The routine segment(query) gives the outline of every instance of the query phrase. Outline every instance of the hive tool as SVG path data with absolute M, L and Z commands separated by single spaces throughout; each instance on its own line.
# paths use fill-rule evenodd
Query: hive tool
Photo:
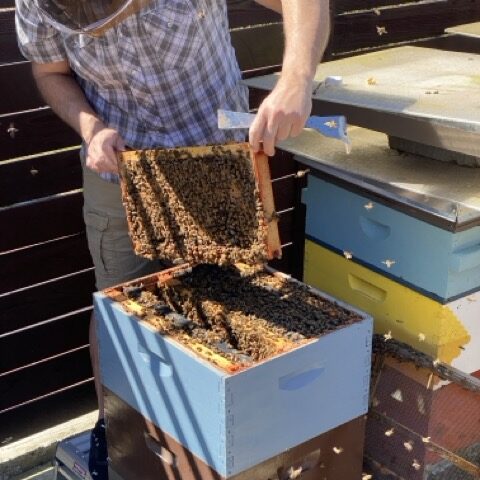
M 347 125 L 345 116 L 310 116 L 306 122 L 305 127 L 315 130 L 325 136 L 341 140 L 345 145 L 348 154 L 351 148 L 347 132 Z M 218 115 L 218 128 L 223 129 L 238 129 L 249 128 L 255 119 L 255 114 L 241 112 L 237 112 L 219 109 L 217 113 Z

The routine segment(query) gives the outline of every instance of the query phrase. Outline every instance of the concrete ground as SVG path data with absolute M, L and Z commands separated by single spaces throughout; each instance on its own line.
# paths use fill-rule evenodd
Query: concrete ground
M 53 472 L 48 468 L 54 458 L 56 446 L 59 441 L 81 432 L 92 429 L 98 417 L 98 411 L 95 410 L 88 413 L 49 428 L 35 434 L 7 444 L 0 448 L 0 480 L 22 480 L 26 479 L 45 480 L 52 478 Z M 38 465 L 44 465 L 39 468 Z
M 97 404 L 93 384 L 88 384 L 32 403 L 1 415 L 0 425 L 0 480 L 18 480 L 22 479 L 48 480 L 52 478 L 53 473 L 50 467 L 53 460 L 57 443 L 63 439 L 92 428 L 97 418 Z
M 54 470 L 51 463 L 47 463 L 22 474 L 18 476 L 12 477 L 12 480 L 54 480 Z

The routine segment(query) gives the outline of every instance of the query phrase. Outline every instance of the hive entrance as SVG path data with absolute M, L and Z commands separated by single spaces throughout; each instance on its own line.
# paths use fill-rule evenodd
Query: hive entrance
M 222 267 L 211 265 L 199 265 L 180 277 L 163 281 L 154 276 L 143 282 L 130 284 L 107 293 L 118 301 L 123 299 L 119 294 L 129 298 L 122 303 L 126 309 L 131 311 L 154 327 L 160 333 L 170 335 L 217 365 L 232 371 L 296 347 L 333 330 L 360 320 L 360 316 L 314 293 L 309 287 L 290 280 L 281 275 L 274 275 L 266 271 L 255 271 L 251 268 L 240 270 L 234 267 Z
M 255 165 L 247 144 L 227 145 L 229 146 L 197 147 L 185 149 L 162 149 L 123 153 L 120 165 L 122 184 L 122 193 L 131 235 L 136 253 L 150 259 L 159 258 L 178 263 L 214 263 L 224 265 L 241 261 L 251 264 L 262 263 L 273 256 L 279 256 L 280 248 L 277 229 L 276 244 L 270 251 L 268 245 L 270 228 L 264 208 L 266 194 L 273 210 L 273 202 L 269 177 L 264 188 L 259 188 L 255 178 Z M 276 221 L 276 216 L 270 215 L 270 221 Z

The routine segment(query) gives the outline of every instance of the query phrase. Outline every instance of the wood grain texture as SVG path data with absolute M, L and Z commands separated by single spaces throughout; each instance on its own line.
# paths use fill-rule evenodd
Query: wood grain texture
M 0 161 L 47 151 L 52 151 L 74 145 L 80 145 L 81 140 L 76 132 L 62 121 L 54 114 L 50 108 L 43 108 L 38 110 L 2 116 L 0 118 L 0 142 L 2 146 L 0 150 Z
M 0 208 L 29 200 L 37 199 L 81 188 L 82 182 L 81 166 L 77 150 L 38 157 L 10 163 L 0 163 Z
M 275 216 L 275 207 L 269 167 L 268 158 L 262 151 L 255 154 L 251 152 L 255 174 L 261 200 L 262 200 L 265 218 L 267 222 L 267 243 L 268 259 L 281 258 L 281 246 L 278 228 L 278 220 Z
M 86 234 L 82 233 L 71 237 L 34 246 L 26 249 L 18 250 L 8 254 L 0 255 L 0 270 L 3 276 L 0 289 L 0 293 L 4 293 L 49 280 L 92 267 L 92 263 L 86 240 Z

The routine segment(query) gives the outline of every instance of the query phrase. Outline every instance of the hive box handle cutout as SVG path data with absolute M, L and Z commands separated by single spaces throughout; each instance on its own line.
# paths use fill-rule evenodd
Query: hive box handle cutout
M 316 380 L 321 376 L 325 369 L 324 367 L 316 367 L 300 373 L 296 372 L 279 378 L 279 386 L 280 390 L 293 391 L 301 389 L 312 383 Z
M 158 443 L 148 432 L 144 432 L 144 436 L 146 445 L 148 449 L 158 457 L 163 462 L 167 464 L 173 468 L 177 467 L 176 457 L 173 453 Z
M 363 232 L 368 238 L 376 240 L 384 240 L 390 236 L 391 228 L 388 226 L 368 218 L 364 216 L 360 216 L 359 220 L 361 228 Z
M 380 288 L 367 281 L 360 278 L 352 274 L 348 274 L 348 282 L 351 289 L 367 297 L 372 301 L 380 303 L 384 302 L 387 296 L 387 292 Z
M 458 273 L 475 268 L 478 268 L 480 265 L 480 245 L 476 245 L 467 247 L 457 251 L 454 253 L 451 259 L 450 268 L 451 271 Z

